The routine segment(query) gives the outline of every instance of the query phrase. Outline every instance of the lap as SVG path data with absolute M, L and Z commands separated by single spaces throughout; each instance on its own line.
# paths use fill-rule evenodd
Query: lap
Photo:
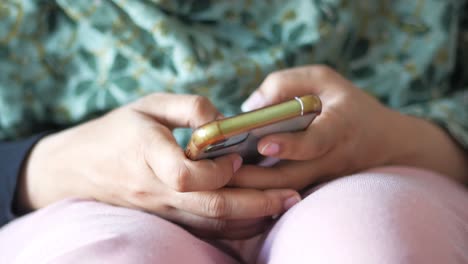
M 236 263 L 233 259 L 208 243 L 195 237 L 180 227 L 156 216 L 135 210 L 108 205 L 89 200 L 69 199 L 55 204 L 14 221 L 0 230 L 0 263 L 101 263 L 104 259 L 108 263 L 156 263 L 162 260 L 166 263 Z
M 383 168 L 360 173 L 326 183 L 309 191 L 303 201 L 284 214 L 269 232 L 251 239 L 242 241 L 204 241 L 193 236 L 180 227 L 155 216 L 146 213 L 85 200 L 66 200 L 23 217 L 0 229 L 0 263 L 92 263 L 104 259 L 111 263 L 151 263 L 156 260 L 168 263 L 236 263 L 234 259 L 213 245 L 220 244 L 242 256 L 249 263 L 309 263 L 315 261 L 319 263 L 342 263 L 343 258 L 348 259 L 347 263 L 378 263 L 403 263 L 407 260 L 414 264 L 428 258 L 434 261 L 440 259 L 445 263 L 456 262 L 456 258 L 467 260 L 463 249 L 468 247 L 467 235 L 468 225 L 468 194 L 464 188 L 430 172 L 407 168 Z
M 389 167 L 368 171 L 331 181 L 309 191 L 307 197 L 284 215 L 280 219 L 266 237 L 259 254 L 258 263 L 336 263 L 451 263 L 468 262 L 468 255 L 466 251 L 468 247 L 468 193 L 463 187 L 431 172 L 411 168 Z

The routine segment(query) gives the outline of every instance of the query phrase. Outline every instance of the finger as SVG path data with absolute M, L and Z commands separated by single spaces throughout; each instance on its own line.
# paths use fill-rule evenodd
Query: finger
M 268 168 L 250 165 L 243 166 L 234 176 L 228 186 L 243 188 L 267 189 L 288 188 L 300 190 L 310 185 L 324 180 L 335 174 L 335 168 L 339 168 L 340 166 L 336 164 L 336 160 L 327 155 L 318 159 L 310 161 L 282 161 L 273 167 Z
M 194 214 L 173 208 L 167 215 L 163 216 L 166 219 L 172 222 L 179 224 L 192 233 L 200 237 L 204 237 L 226 239 L 245 239 L 261 233 L 267 229 L 272 222 L 271 217 L 266 217 L 253 219 L 235 220 L 226 220 L 202 217 Z
M 225 186 L 230 180 L 235 172 L 241 167 L 242 159 L 238 154 L 232 154 L 224 156 L 211 160 L 192 161 L 185 156 L 184 152 L 176 142 L 170 131 L 162 125 L 155 125 L 158 129 L 160 133 L 154 133 L 154 137 L 150 143 L 150 147 L 146 151 L 145 157 L 155 176 L 172 189 L 179 192 L 188 192 L 214 190 Z
M 305 131 L 289 133 L 281 133 L 269 135 L 262 138 L 259 142 L 257 146 L 258 151 L 263 155 L 289 160 L 310 160 L 315 159 L 325 154 L 337 144 L 344 131 L 338 127 L 340 122 L 333 117 L 331 113 L 326 112 L 322 115 L 317 117 Z
M 187 227 L 188 230 L 197 236 L 202 237 L 206 237 L 220 239 L 227 239 L 234 240 L 247 239 L 252 237 L 256 235 L 264 233 L 271 225 L 273 221 L 269 218 L 271 220 L 264 220 L 263 222 L 257 223 L 243 227 L 233 228 L 228 227 L 225 231 L 221 232 L 209 230 L 201 230 Z M 222 219 L 217 221 L 223 221 Z M 239 221 L 238 219 L 234 221 Z
M 233 220 L 218 219 L 199 216 L 167 205 L 161 205 L 161 199 L 156 196 L 152 195 L 150 190 L 144 195 L 138 195 L 138 197 L 133 196 L 128 200 L 123 199 L 123 201 L 115 205 L 120 206 L 122 205 L 155 214 L 165 219 L 182 226 L 191 232 L 202 237 L 236 239 L 245 239 L 261 233 L 265 231 L 269 227 L 272 222 L 272 217 L 265 217 L 249 219 Z
M 267 76 L 267 77 L 257 90 L 246 100 L 242 106 L 242 111 L 248 111 L 260 108 L 269 105 L 285 101 L 296 96 L 301 96 L 307 94 L 312 94 L 321 95 L 323 91 L 335 86 L 345 81 L 342 77 L 329 67 L 320 65 L 315 65 L 313 66 L 306 66 L 283 70 L 275 72 Z
M 163 124 L 169 127 L 188 127 L 195 128 L 214 120 L 221 115 L 214 105 L 205 97 L 194 95 L 182 95 L 163 93 L 156 93 L 147 96 L 133 103 L 132 106 L 135 110 L 141 112 L 154 118 Z
M 248 219 L 268 216 L 279 215 L 300 201 L 300 196 L 295 190 L 266 190 L 264 191 L 251 189 L 225 188 L 215 191 L 191 193 L 180 193 L 177 198 L 172 200 L 172 206 L 204 217 L 220 219 Z

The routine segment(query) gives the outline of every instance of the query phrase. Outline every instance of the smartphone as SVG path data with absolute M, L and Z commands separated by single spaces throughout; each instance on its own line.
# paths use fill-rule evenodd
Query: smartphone
M 305 95 L 285 102 L 244 113 L 231 117 L 211 122 L 200 127 L 194 130 L 190 140 L 185 151 L 187 157 L 193 160 L 210 159 L 232 153 L 239 153 L 243 158 L 245 164 L 256 164 L 262 161 L 263 157 L 257 150 L 257 143 L 264 136 L 275 133 L 292 132 L 304 130 L 308 127 L 315 117 L 321 113 L 322 105 L 319 97 L 312 95 Z

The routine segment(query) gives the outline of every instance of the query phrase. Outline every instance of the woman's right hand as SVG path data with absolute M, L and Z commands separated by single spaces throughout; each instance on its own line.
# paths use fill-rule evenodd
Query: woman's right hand
M 186 158 L 183 151 L 177 144 L 172 134 L 172 129 L 179 127 L 197 127 L 215 119 L 220 114 L 207 99 L 198 96 L 166 94 L 152 94 L 128 105 L 117 109 L 99 118 L 46 137 L 34 147 L 25 165 L 18 187 L 17 202 L 20 208 L 32 210 L 46 206 L 58 200 L 70 197 L 91 198 L 106 203 L 144 210 L 186 227 L 199 235 L 226 238 L 241 238 L 251 236 L 262 231 L 269 216 L 280 214 L 299 201 L 300 197 L 296 191 L 289 189 L 263 190 L 224 187 L 231 179 L 235 171 L 241 166 L 242 160 L 238 155 L 233 154 L 212 160 L 192 161 Z

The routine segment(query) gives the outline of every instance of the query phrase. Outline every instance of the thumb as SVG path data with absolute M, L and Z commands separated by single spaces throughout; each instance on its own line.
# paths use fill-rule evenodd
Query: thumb
M 334 70 L 326 66 L 318 65 L 301 67 L 278 71 L 267 76 L 267 77 L 257 90 L 243 103 L 242 108 L 244 112 L 249 111 L 288 100 L 298 96 L 309 94 L 314 94 L 319 95 L 326 87 L 330 87 L 338 75 Z

